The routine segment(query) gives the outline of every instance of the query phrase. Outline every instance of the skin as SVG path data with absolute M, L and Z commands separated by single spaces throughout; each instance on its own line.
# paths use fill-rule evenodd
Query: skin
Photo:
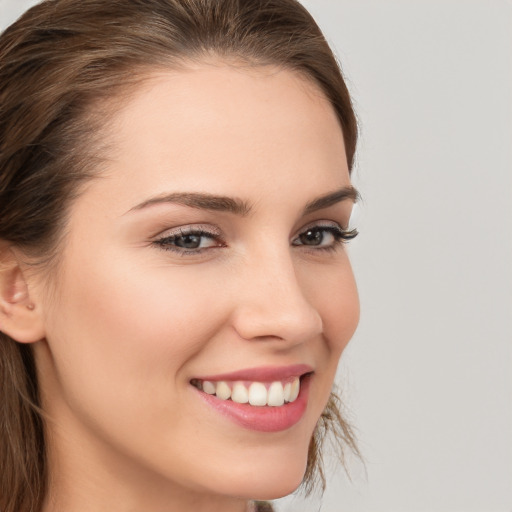
M 71 208 L 54 291 L 29 282 L 30 298 L 41 318 L 44 339 L 34 344 L 43 402 L 49 416 L 51 485 L 45 511 L 205 511 L 242 512 L 250 498 L 273 499 L 293 491 L 301 482 L 306 463 L 309 440 L 329 395 L 339 358 L 356 327 L 359 315 L 358 297 L 346 248 L 324 231 L 321 247 L 292 244 L 307 227 L 323 224 L 347 226 L 352 204 L 348 199 L 304 216 L 304 206 L 318 197 L 350 185 L 342 134 L 332 107 L 317 87 L 294 73 L 270 67 L 240 68 L 211 62 L 175 72 L 157 73 L 134 93 L 117 114 L 104 135 L 112 147 L 104 174 L 90 183 Z M 204 404 L 190 383 L 191 378 L 262 366 L 277 366 L 306 363 L 314 368 L 306 413 L 299 423 L 284 432 L 260 432 L 243 428 Z M 205 192 L 239 199 L 252 209 L 247 215 L 193 208 L 180 204 L 160 203 L 133 209 L 154 196 L 175 192 Z M 180 229 L 198 225 L 219 235 L 217 240 L 204 239 L 202 252 L 182 254 L 161 248 L 155 241 Z

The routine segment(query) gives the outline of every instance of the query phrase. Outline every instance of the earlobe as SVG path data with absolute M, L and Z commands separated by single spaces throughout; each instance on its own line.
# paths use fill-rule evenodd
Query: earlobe
M 38 341 L 44 338 L 44 329 L 40 312 L 31 294 L 27 278 L 14 251 L 10 248 L 0 245 L 0 330 L 16 341 L 23 343 L 30 343 Z

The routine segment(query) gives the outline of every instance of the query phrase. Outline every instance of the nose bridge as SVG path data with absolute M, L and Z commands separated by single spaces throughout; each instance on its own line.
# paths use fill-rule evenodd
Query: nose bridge
M 298 279 L 291 248 L 287 245 L 283 247 L 275 247 L 255 254 L 245 268 L 245 276 L 236 315 L 235 327 L 240 335 L 246 339 L 263 338 L 278 338 L 291 342 L 299 342 L 306 341 L 322 332 L 322 322 L 320 314 L 308 300 L 305 290 Z

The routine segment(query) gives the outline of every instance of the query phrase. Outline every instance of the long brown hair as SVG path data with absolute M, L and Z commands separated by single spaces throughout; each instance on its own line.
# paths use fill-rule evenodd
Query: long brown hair
M 172 68 L 213 55 L 251 65 L 275 65 L 298 72 L 316 83 L 332 104 L 343 132 L 349 169 L 352 168 L 357 136 L 357 126 L 349 95 L 337 62 L 317 25 L 307 11 L 295 0 L 46 0 L 29 10 L 0 36 L 0 243 L 15 247 L 36 258 L 41 267 L 55 264 L 62 241 L 68 207 L 84 182 L 100 172 L 101 144 L 97 136 L 112 110 L 104 107 L 140 81 L 148 71 L 159 67 Z M 37 512 L 41 509 L 47 486 L 44 415 L 40 408 L 35 365 L 30 345 L 22 345 L 0 332 L 0 511 L 5 512 Z M 320 447 L 326 433 L 332 432 L 342 451 L 346 446 L 358 453 L 350 427 L 341 417 L 339 401 L 333 393 L 319 422 L 310 446 L 305 482 L 307 491 L 316 483 L 324 484 Z

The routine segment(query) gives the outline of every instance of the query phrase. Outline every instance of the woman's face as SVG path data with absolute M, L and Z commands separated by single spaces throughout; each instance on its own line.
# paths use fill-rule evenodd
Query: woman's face
M 135 501 L 145 493 L 166 489 L 174 496 L 188 493 L 270 499 L 291 492 L 302 480 L 310 438 L 330 393 L 339 357 L 356 328 L 359 313 L 357 292 L 343 239 L 353 203 L 341 129 L 330 104 L 315 86 L 291 72 L 268 67 L 240 69 L 218 63 L 157 75 L 144 84 L 116 115 L 105 136 L 111 148 L 104 172 L 88 186 L 72 207 L 58 275 L 56 294 L 41 295 L 47 339 L 36 344 L 36 357 L 43 390 L 43 402 L 51 417 L 52 460 L 62 489 L 74 485 L 88 498 L 100 487 L 109 495 L 117 495 L 116 481 L 132 482 L 124 491 Z M 252 403 L 273 405 L 243 404 L 248 394 Z M 230 392 L 237 400 L 225 399 Z

